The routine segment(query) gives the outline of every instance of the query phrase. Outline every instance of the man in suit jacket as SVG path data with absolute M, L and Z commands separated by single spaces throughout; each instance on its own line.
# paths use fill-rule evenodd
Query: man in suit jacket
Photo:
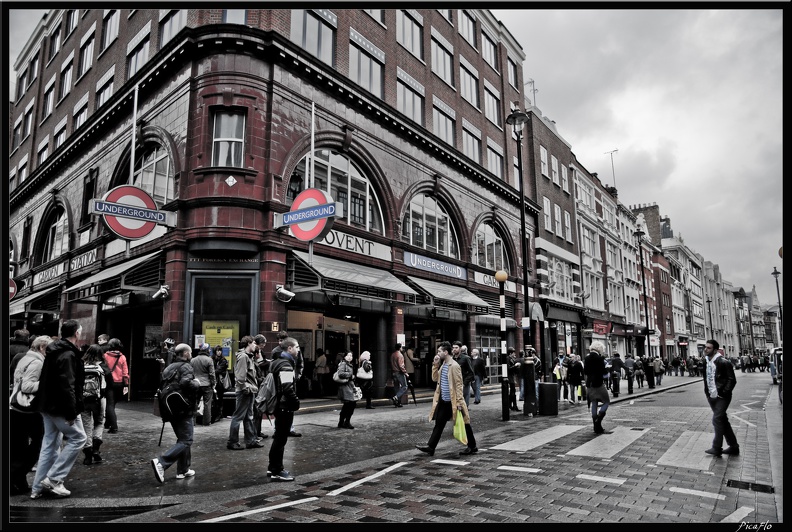
M 732 398 L 732 391 L 736 385 L 736 378 L 732 363 L 718 352 L 719 344 L 716 340 L 708 340 L 704 349 L 704 353 L 707 359 L 705 377 L 703 381 L 705 394 L 713 412 L 712 423 L 715 431 L 712 447 L 704 452 L 716 456 L 723 454 L 739 455 L 739 446 L 727 416 L 727 410 Z M 729 446 L 724 450 L 722 446 L 724 437 Z

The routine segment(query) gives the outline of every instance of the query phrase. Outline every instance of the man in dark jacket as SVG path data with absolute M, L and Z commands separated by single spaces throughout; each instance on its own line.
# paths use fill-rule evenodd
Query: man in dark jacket
M 732 398 L 732 391 L 736 385 L 736 378 L 733 366 L 730 361 L 718 353 L 719 343 L 715 340 L 708 340 L 703 351 L 707 359 L 706 366 L 706 372 L 704 376 L 704 390 L 709 404 L 713 412 L 712 423 L 715 431 L 712 447 L 704 452 L 716 456 L 723 454 L 739 455 L 739 446 L 735 435 L 727 416 L 727 410 Z M 729 447 L 722 449 L 724 437 Z
M 182 479 L 194 476 L 196 471 L 190 469 L 191 461 L 191 446 L 193 442 L 194 428 L 194 418 L 197 399 L 201 384 L 195 376 L 193 367 L 190 362 L 192 358 L 192 348 L 187 344 L 181 343 L 174 348 L 174 361 L 163 370 L 162 380 L 163 384 L 179 390 L 184 398 L 189 402 L 185 410 L 164 420 L 169 421 L 177 439 L 176 443 L 158 457 L 151 460 L 151 464 L 157 481 L 163 484 L 165 470 L 175 463 L 177 464 L 177 479 Z
M 604 430 L 601 423 L 606 414 L 610 402 L 607 388 L 603 378 L 606 373 L 606 361 L 604 356 L 605 348 L 604 344 L 600 340 L 596 340 L 591 343 L 589 349 L 590 353 L 585 356 L 584 369 L 586 376 L 587 394 L 587 398 L 590 403 L 594 429 L 596 434 L 611 433 Z
M 13 337 L 11 340 L 9 348 L 10 374 L 10 384 L 13 386 L 14 375 L 16 367 L 19 361 L 27 353 L 30 343 L 30 335 L 28 329 L 16 329 Z
M 292 428 L 294 413 L 299 407 L 299 399 L 296 392 L 296 377 L 295 368 L 299 347 L 298 343 L 294 338 L 286 337 L 280 344 L 281 350 L 279 356 L 270 363 L 269 370 L 278 385 L 278 399 L 277 412 L 275 416 L 275 430 L 269 454 L 269 463 L 266 474 L 274 480 L 283 481 L 293 481 L 294 477 L 289 471 L 285 470 L 283 462 L 284 449 Z
M 83 400 L 84 370 L 80 351 L 76 344 L 81 337 L 82 328 L 76 320 L 66 320 L 61 326 L 59 339 L 48 345 L 40 377 L 37 396 L 45 430 L 30 498 L 36 499 L 42 496 L 44 487 L 58 497 L 68 497 L 71 493 L 65 487 L 63 483 L 85 443 L 86 438 L 80 413 L 84 410 Z M 60 450 L 61 436 L 65 446 Z
M 624 362 L 621 358 L 619 353 L 614 353 L 610 361 L 611 367 L 611 385 L 613 396 L 618 397 L 620 390 L 620 381 L 622 377 L 622 370 L 626 370 Z

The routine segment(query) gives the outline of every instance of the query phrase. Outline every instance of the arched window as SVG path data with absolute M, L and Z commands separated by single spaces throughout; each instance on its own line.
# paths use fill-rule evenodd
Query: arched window
M 511 268 L 509 260 L 503 240 L 492 225 L 485 223 L 479 226 L 477 230 L 473 246 L 473 256 L 475 263 L 490 270 L 503 270 L 507 272 L 511 272 Z
M 142 157 L 135 164 L 134 185 L 148 192 L 160 206 L 174 199 L 174 180 L 171 162 L 167 152 L 159 145 L 153 144 L 148 146 Z
M 427 195 L 419 195 L 412 199 L 408 210 L 405 214 L 402 226 L 402 241 L 420 247 L 429 251 L 445 255 L 452 258 L 459 259 L 459 249 L 458 238 L 447 213 L 437 201 Z
M 46 231 L 44 241 L 44 245 L 41 251 L 41 259 L 40 264 L 46 263 L 59 257 L 63 254 L 69 251 L 69 242 L 68 219 L 65 211 L 62 207 L 58 207 L 50 218 L 42 225 L 42 229 Z
M 379 234 L 383 234 L 383 216 L 379 201 L 368 179 L 348 156 L 329 149 L 316 149 L 314 161 L 307 155 L 300 161 L 292 174 L 287 192 L 287 204 L 291 204 L 295 198 L 304 188 L 304 178 L 313 166 L 314 187 L 328 192 L 335 201 L 343 204 L 344 217 L 336 220 Z

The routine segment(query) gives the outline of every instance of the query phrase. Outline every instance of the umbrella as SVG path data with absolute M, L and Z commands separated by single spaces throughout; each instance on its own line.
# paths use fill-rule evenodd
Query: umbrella
M 417 405 L 416 397 L 414 387 L 412 383 L 408 377 L 407 380 L 407 384 L 408 388 L 412 395 L 413 399 L 415 405 Z

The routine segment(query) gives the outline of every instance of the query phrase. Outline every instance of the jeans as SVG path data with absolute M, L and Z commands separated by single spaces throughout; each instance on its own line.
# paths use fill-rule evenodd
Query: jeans
M 402 373 L 398 372 L 393 372 L 394 386 L 398 381 L 399 387 L 395 394 L 396 398 L 400 401 L 402 396 L 408 391 L 406 380 L 406 375 Z
M 231 420 L 227 445 L 231 445 L 239 442 L 239 426 L 242 422 L 245 441 L 246 445 L 252 445 L 256 440 L 257 435 L 253 421 L 253 412 L 255 395 L 251 393 L 245 393 L 241 391 L 236 391 L 236 408 Z
M 463 382 L 463 397 L 466 405 L 469 406 L 471 389 L 471 383 L 464 384 Z
M 656 381 L 656 385 L 661 385 L 663 373 L 656 373 L 655 375 Z
M 175 463 L 177 464 L 177 473 L 181 474 L 185 473 L 190 469 L 191 461 L 191 446 L 193 442 L 194 424 L 192 416 L 184 416 L 175 418 L 170 421 L 171 426 L 177 438 L 177 442 L 157 458 L 165 470 Z
M 479 403 L 481 399 L 480 393 L 481 389 L 481 377 L 477 375 L 478 376 L 475 376 L 473 385 L 474 399 L 475 403 Z
M 274 474 L 278 473 L 284 469 L 283 459 L 284 451 L 293 422 L 294 412 L 281 412 L 276 413 L 274 425 L 275 427 L 272 444 L 269 453 L 269 466 L 266 468 Z
M 9 432 L 10 476 L 11 484 L 21 487 L 27 485 L 26 475 L 32 469 L 39 457 L 44 433 L 44 428 L 42 418 L 38 412 L 30 413 L 23 413 L 13 410 L 9 410 Z
M 81 415 L 84 430 L 86 437 L 85 448 L 92 449 L 93 440 L 102 440 L 104 428 L 105 402 L 105 397 L 98 401 L 84 401 L 85 408 Z
M 435 411 L 435 424 L 427 446 L 434 450 L 439 442 L 447 422 L 453 418 L 453 412 L 451 403 L 440 399 L 437 407 Z M 476 441 L 470 424 L 465 424 L 466 435 L 468 440 L 468 448 L 473 449 L 477 449 Z M 456 415 L 463 415 L 461 411 Z
M 713 412 L 712 423 L 714 430 L 714 434 L 712 447 L 721 450 L 724 438 L 729 446 L 736 447 L 738 446 L 737 440 L 727 416 L 727 410 L 730 403 L 731 399 L 721 398 L 714 399 L 708 396 L 707 397 L 709 404 Z
M 63 482 L 69 473 L 85 442 L 86 438 L 81 417 L 78 415 L 71 426 L 64 417 L 54 416 L 43 412 L 41 414 L 44 425 L 44 436 L 32 489 L 33 493 L 38 493 L 42 491 L 41 481 L 45 478 L 58 482 Z M 60 446 L 63 439 L 65 443 L 61 450 Z
M 212 386 L 201 386 L 198 395 L 198 399 L 202 398 L 204 403 L 204 409 L 202 417 L 196 414 L 196 422 L 200 421 L 202 425 L 207 426 L 211 424 L 211 409 L 214 392 Z

